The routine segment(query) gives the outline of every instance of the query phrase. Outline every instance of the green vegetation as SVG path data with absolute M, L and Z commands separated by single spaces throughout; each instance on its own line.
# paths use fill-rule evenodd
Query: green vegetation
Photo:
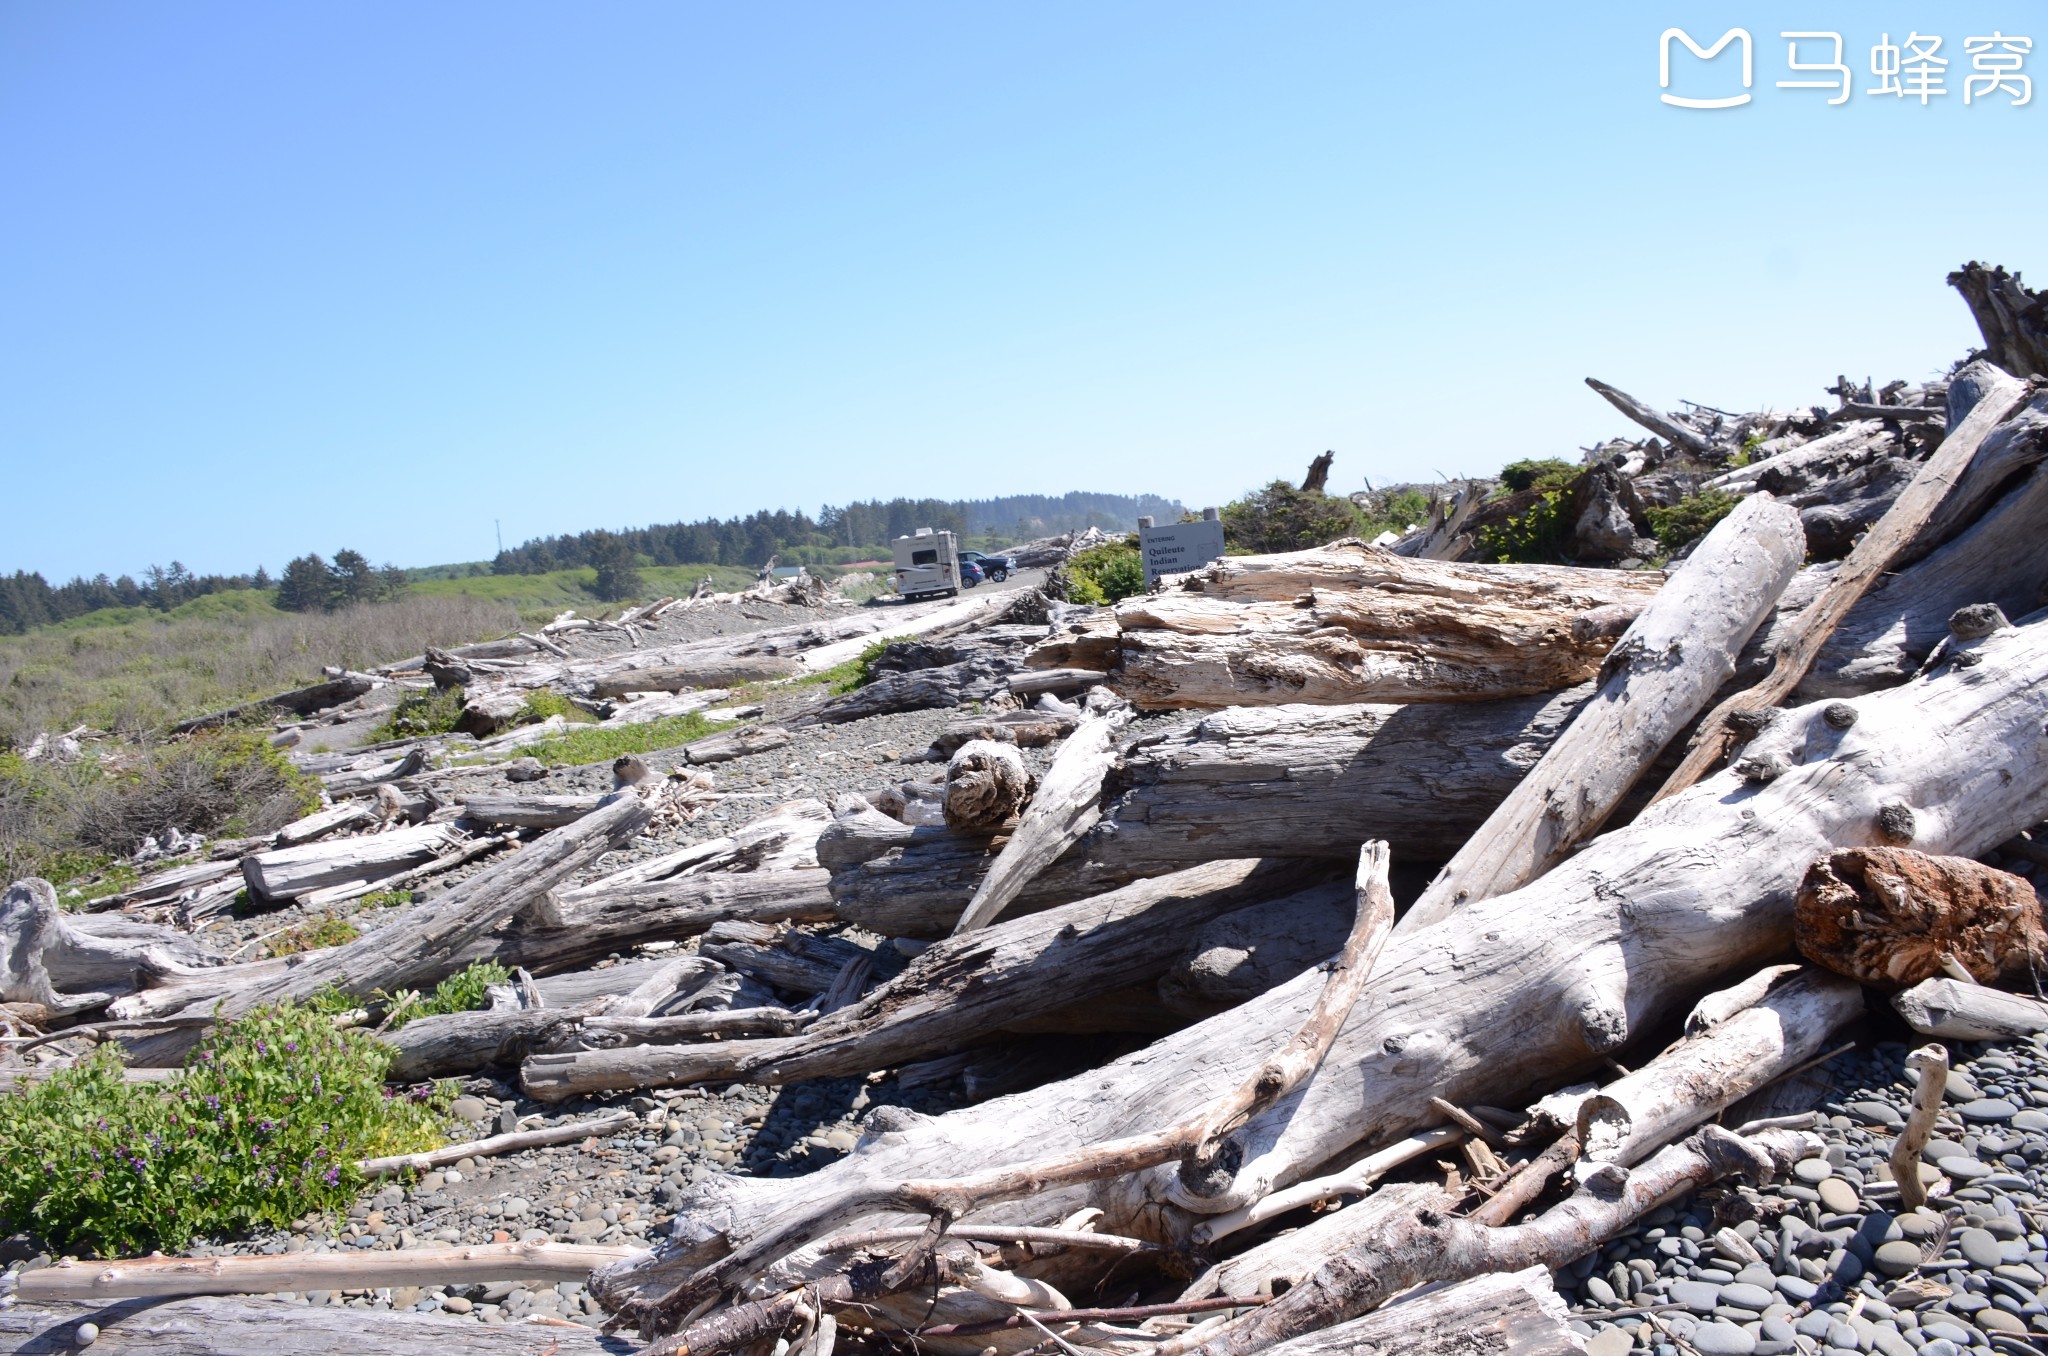
M 461 716 L 465 700 L 464 690 L 460 686 L 409 692 L 403 697 L 388 717 L 372 734 L 368 742 L 373 743 L 443 734 L 454 730 Z
M 359 552 L 347 549 L 339 550 L 331 566 L 315 553 L 291 560 L 278 583 L 274 605 L 286 611 L 333 611 L 348 607 L 393 600 L 403 593 L 407 584 L 405 572 L 389 564 L 378 570 Z
M 1519 493 L 1533 489 L 1542 490 L 1562 489 L 1571 483 L 1584 468 L 1556 458 L 1519 460 L 1504 466 L 1499 474 L 1500 492 Z
M 1539 491 L 1530 504 L 1519 513 L 1480 528 L 1477 538 L 1478 558 L 1485 563 L 1554 563 L 1560 560 L 1571 526 L 1568 520 L 1568 491 L 1558 488 Z
M 358 1159 L 421 1151 L 437 1146 L 443 1094 L 389 1098 L 382 1084 L 394 1052 L 363 1032 L 339 1029 L 311 1008 L 285 1006 L 219 1025 L 170 1085 L 126 1085 L 115 1045 L 105 1045 L 76 1067 L 0 1099 L 0 1214 L 9 1229 L 30 1231 L 56 1247 L 107 1256 L 181 1250 L 196 1236 L 218 1237 L 258 1224 L 281 1227 L 311 1213 L 343 1211 L 361 1191 Z
M 510 632 L 520 624 L 519 612 L 499 601 L 428 593 L 424 588 L 401 600 L 326 613 L 284 613 L 271 606 L 268 591 L 218 592 L 165 612 L 110 624 L 102 612 L 15 636 L 0 636 L 0 744 L 24 745 L 39 732 L 87 726 L 140 732 L 181 718 L 318 681 L 323 663 L 365 670 L 419 653 L 428 645 L 451 646 Z
M 267 954 L 273 958 L 344 944 L 358 939 L 362 933 L 352 922 L 340 917 L 321 917 L 289 928 L 272 937 L 266 944 Z
M 1348 537 L 1365 535 L 1371 525 L 1358 505 L 1347 497 L 1305 493 L 1286 481 L 1276 480 L 1263 488 L 1225 506 L 1219 513 L 1225 527 L 1226 543 L 1233 553 L 1263 554 L 1312 548 Z
M 403 906 L 413 902 L 414 896 L 410 890 L 398 889 L 374 891 L 361 897 L 357 902 L 357 912 Z
M 479 961 L 472 963 L 462 971 L 441 981 L 430 995 L 423 996 L 414 991 L 406 990 L 388 997 L 388 1013 L 384 1030 L 393 1031 L 418 1018 L 477 1010 L 487 1005 L 489 986 L 509 982 L 511 975 L 505 967 L 494 962 Z
M 1102 605 L 1145 592 L 1145 578 L 1137 536 L 1133 536 L 1089 548 L 1071 557 L 1052 574 L 1045 587 L 1049 595 L 1079 604 Z
M 575 723 L 593 723 L 596 718 L 573 703 L 564 695 L 550 689 L 536 689 L 528 694 L 520 719 L 521 722 L 540 722 L 558 716 Z
M 617 728 L 598 726 L 572 731 L 525 747 L 518 752 L 551 766 L 574 765 L 611 761 L 628 754 L 641 754 L 678 747 L 731 727 L 710 721 L 700 712 L 689 713 Z
M 62 887 L 84 875 L 113 880 L 111 858 L 130 856 L 145 837 L 165 835 L 171 828 L 213 836 L 237 836 L 279 828 L 318 806 L 317 784 L 293 768 L 257 729 L 227 728 L 167 743 L 122 750 L 120 762 L 90 754 L 70 764 L 0 753 L 0 861 L 12 879 L 31 874 L 45 875 Z M 83 902 L 84 883 L 74 888 Z
M 1674 553 L 1701 538 L 1732 511 L 1740 500 L 1722 490 L 1709 489 L 1684 498 L 1668 508 L 1650 508 L 1648 514 L 1653 533 L 1667 552 Z
M 1738 450 L 1730 460 L 1730 466 L 1736 468 L 1746 467 L 1753 461 L 1757 451 L 1766 440 L 1765 434 L 1759 430 L 1746 436 Z

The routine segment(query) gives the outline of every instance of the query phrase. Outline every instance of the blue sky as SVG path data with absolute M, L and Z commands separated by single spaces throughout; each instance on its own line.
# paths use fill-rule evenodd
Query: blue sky
M 878 497 L 1140 489 L 1215 504 L 1335 449 L 1334 487 L 1485 471 L 1631 430 L 1580 382 L 1595 374 L 1663 406 L 1686 398 L 1731 408 L 1820 402 L 1836 373 L 1924 379 L 1976 340 L 1944 273 L 1974 257 L 2048 277 L 2047 91 L 2021 109 L 1998 97 L 1963 106 L 1964 37 L 1998 31 L 2048 43 L 2048 4 L 1498 5 L 909 4 L 163 3 L 0 1 L 0 570 L 136 572 L 153 561 L 232 571 L 346 544 L 404 565 L 489 557 L 497 518 L 505 538 Z M 1707 113 L 1658 102 L 1656 38 L 1672 24 L 1707 42 L 1736 24 L 1756 35 L 1753 101 Z M 1950 94 L 1929 106 L 1866 95 L 1870 45 L 1914 30 L 1944 36 Z M 1858 91 L 1844 107 L 1787 90 L 1783 29 L 1841 31 Z M 1682 55 L 1674 90 L 1736 81 L 1734 48 L 1707 70 Z

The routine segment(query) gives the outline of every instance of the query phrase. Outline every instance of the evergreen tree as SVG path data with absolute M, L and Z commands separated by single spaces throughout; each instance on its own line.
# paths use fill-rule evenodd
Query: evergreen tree
M 608 532 L 596 532 L 587 535 L 591 538 L 590 551 L 596 571 L 594 590 L 599 598 L 609 601 L 618 601 L 637 596 L 644 591 L 644 582 L 638 572 L 638 563 L 634 553 L 623 538 Z
M 325 611 L 332 607 L 333 579 L 326 563 L 318 554 L 309 554 L 292 560 L 286 566 L 277 591 L 276 606 L 283 610 L 300 611 Z

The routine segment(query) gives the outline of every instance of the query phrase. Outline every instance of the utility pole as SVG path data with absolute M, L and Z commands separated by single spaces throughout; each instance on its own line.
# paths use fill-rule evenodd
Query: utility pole
M 497 550 L 500 555 L 503 551 L 502 534 L 500 520 L 494 518 L 494 532 L 496 536 Z

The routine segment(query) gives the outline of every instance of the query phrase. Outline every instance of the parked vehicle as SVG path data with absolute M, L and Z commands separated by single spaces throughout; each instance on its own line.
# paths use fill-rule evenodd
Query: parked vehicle
M 1017 568 L 1015 558 L 1005 555 L 992 554 L 971 550 L 963 550 L 958 553 L 963 562 L 970 561 L 978 565 L 989 580 L 1000 583 L 1005 581 L 1010 573 Z
M 965 558 L 964 554 L 959 563 L 959 569 L 962 586 L 969 588 L 975 587 L 984 582 L 989 577 L 977 562 Z
M 904 598 L 957 595 L 962 585 L 961 564 L 955 534 L 922 527 L 914 535 L 896 538 L 893 545 L 897 592 Z

